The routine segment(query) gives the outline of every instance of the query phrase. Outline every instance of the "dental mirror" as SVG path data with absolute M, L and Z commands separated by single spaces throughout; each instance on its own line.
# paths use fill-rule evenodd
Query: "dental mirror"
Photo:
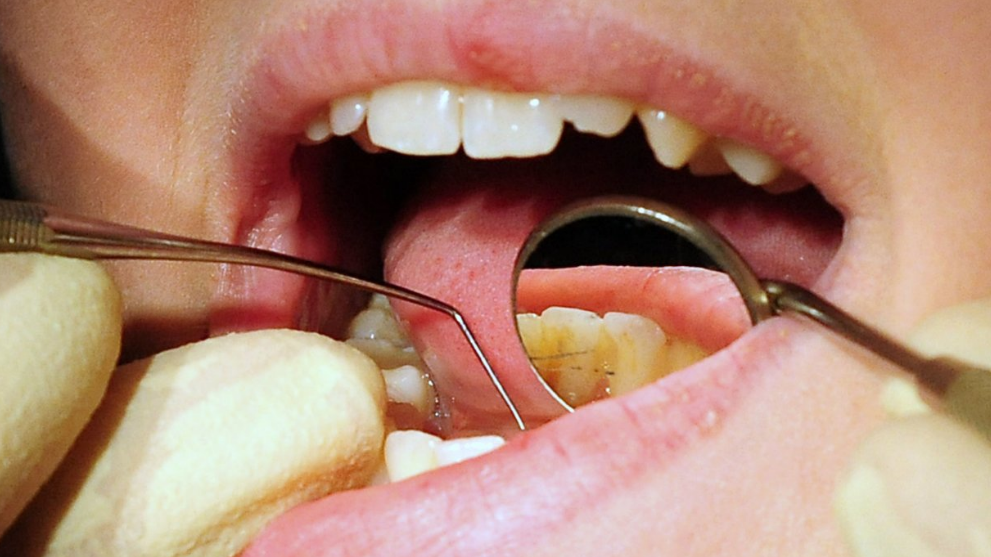
M 610 396 L 623 394 L 685 367 L 729 344 L 752 324 L 770 315 L 761 285 L 735 250 L 730 246 L 706 224 L 676 208 L 649 199 L 610 197 L 582 201 L 560 210 L 531 233 L 518 256 L 515 269 L 514 300 L 518 334 L 537 376 L 557 402 L 568 410 Z
M 580 405 L 633 390 L 680 369 L 729 344 L 754 324 L 778 314 L 799 316 L 816 323 L 912 374 L 918 382 L 939 396 L 944 410 L 991 439 L 991 371 L 947 357 L 927 358 L 799 285 L 758 277 L 727 240 L 705 222 L 673 206 L 645 198 L 609 197 L 585 199 L 562 209 L 543 222 L 526 239 L 515 264 L 514 304 L 518 333 L 536 375 L 559 404 L 570 411 Z

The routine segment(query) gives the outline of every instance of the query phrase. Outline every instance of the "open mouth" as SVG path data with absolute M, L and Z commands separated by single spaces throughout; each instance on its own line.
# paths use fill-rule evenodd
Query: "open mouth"
M 452 304 L 472 317 L 514 397 L 520 397 L 530 419 L 540 424 L 560 413 L 535 390 L 528 364 L 520 360 L 511 326 L 515 310 L 511 307 L 514 258 L 530 230 L 564 203 L 599 194 L 631 194 L 661 199 L 688 208 L 706 219 L 734 243 L 759 274 L 811 285 L 820 277 L 835 254 L 842 234 L 842 217 L 803 179 L 763 152 L 728 138 L 714 136 L 665 111 L 610 97 L 497 92 L 437 82 L 403 82 L 326 102 L 300 131 L 290 167 L 299 184 L 295 201 L 268 203 L 269 210 L 249 228 L 248 239 L 257 242 L 260 231 L 284 241 L 286 224 L 299 225 L 299 245 L 306 249 L 337 244 L 308 256 L 338 253 L 347 262 L 363 262 L 362 270 Z M 462 346 L 451 322 L 427 308 L 398 303 L 398 316 L 413 339 L 439 392 L 440 410 L 432 428 L 449 434 L 502 429 L 503 409 L 479 379 L 486 380 L 468 347 Z M 357 292 L 337 292 L 336 285 L 299 284 L 291 312 L 278 315 L 255 309 L 256 318 L 290 319 L 290 326 L 312 328 L 339 337 L 342 319 L 351 317 L 346 300 Z M 681 287 L 676 303 L 640 298 L 620 305 L 627 314 L 650 314 L 666 326 L 692 330 L 691 345 L 713 349 L 729 344 L 715 325 L 677 323 L 705 305 L 704 294 L 686 295 Z M 622 274 L 604 268 L 596 275 L 582 274 L 587 297 L 595 299 L 597 281 L 612 291 L 624 289 Z M 221 313 L 215 321 L 218 331 L 245 327 L 236 320 L 253 315 L 242 308 L 232 317 Z M 335 204 L 351 213 L 343 228 L 332 228 L 342 214 Z M 267 273 L 252 269 L 237 269 L 238 276 Z M 279 275 L 268 284 L 300 280 Z M 633 292 L 639 288 L 632 278 L 626 288 Z M 552 288 L 568 289 L 567 278 Z M 684 274 L 681 282 L 699 279 Z
M 446 43 L 456 63 L 430 52 L 439 41 L 412 39 L 404 16 L 423 24 L 431 37 L 432 13 L 375 14 L 375 24 L 342 25 L 348 14 L 323 17 L 305 33 L 276 34 L 244 100 L 234 144 L 240 150 L 233 189 L 226 196 L 235 241 L 333 264 L 385 279 L 450 303 L 466 315 L 528 423 L 545 423 L 562 414 L 535 377 L 517 340 L 511 299 L 513 260 L 526 235 L 544 217 L 573 199 L 605 193 L 637 194 L 665 200 L 694 212 L 723 232 L 762 276 L 785 278 L 827 293 L 842 259 L 851 175 L 833 175 L 834 163 L 812 151 L 809 140 L 747 95 L 731 93 L 714 75 L 646 39 L 629 39 L 657 56 L 617 56 L 600 89 L 568 81 L 566 67 L 529 65 L 517 74 L 515 50 L 478 27 Z M 790 355 L 806 335 L 800 328 L 776 321 L 755 329 L 688 369 L 588 408 L 515 439 L 498 452 L 398 484 L 338 494 L 291 512 L 271 525 L 248 554 L 330 544 L 364 523 L 402 525 L 421 540 L 445 538 L 441 526 L 409 524 L 412 500 L 419 511 L 458 517 L 466 529 L 491 528 L 462 543 L 466 547 L 530 528 L 534 538 L 512 544 L 546 543 L 590 500 L 603 501 L 601 523 L 617 518 L 620 509 L 646 507 L 619 487 L 666 468 L 666 478 L 645 482 L 666 497 L 691 490 L 673 483 L 718 443 L 741 444 L 735 414 L 753 388 L 785 373 Z M 428 310 L 398 303 L 395 310 L 430 371 L 439 403 L 425 428 L 449 437 L 510 431 L 511 420 L 452 323 Z M 269 326 L 303 326 L 338 336 L 365 301 L 359 294 L 252 269 L 227 269 L 213 315 L 213 332 Z M 374 62 L 347 66 L 353 47 L 330 31 L 347 28 L 373 32 L 404 65 L 378 68 Z M 664 522 L 674 527 L 698 521 L 711 496 L 665 511 Z M 351 549 L 383 552 L 409 550 L 395 539 L 371 534 Z M 650 313 L 653 301 L 629 301 L 628 314 Z M 581 44 L 586 49 L 608 44 L 616 28 Z M 491 508 L 520 508 L 492 525 Z M 557 29 L 556 50 L 578 39 Z M 514 9 L 492 8 L 494 16 L 523 17 Z M 672 77 L 671 85 L 657 85 L 656 74 Z M 686 296 L 680 312 L 700 301 Z M 373 61 L 381 45 L 364 54 Z M 818 187 L 805 187 L 805 175 Z

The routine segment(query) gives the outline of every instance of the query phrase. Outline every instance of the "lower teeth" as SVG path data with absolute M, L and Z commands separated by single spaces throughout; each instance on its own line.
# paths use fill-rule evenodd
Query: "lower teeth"
M 504 438 L 494 435 L 487 435 L 446 440 L 422 431 L 434 414 L 437 402 L 435 390 L 427 372 L 427 366 L 418 355 L 393 314 L 386 297 L 376 294 L 371 299 L 367 307 L 354 318 L 349 326 L 347 343 L 365 353 L 382 369 L 389 405 L 387 413 L 395 430 L 388 434 L 384 445 L 382 468 L 373 480 L 372 485 L 401 481 L 410 477 L 485 454 L 504 444 Z
M 436 404 L 436 393 L 428 375 L 426 365 L 418 355 L 393 315 L 387 299 L 379 294 L 371 298 L 368 306 L 353 319 L 349 327 L 346 343 L 360 350 L 370 357 L 383 371 L 389 403 L 387 413 L 397 429 L 422 429 L 434 415 Z
M 538 372 L 552 390 L 571 406 L 578 406 L 603 398 L 629 392 L 700 360 L 709 355 L 695 343 L 667 334 L 651 319 L 638 315 L 614 312 L 601 317 L 592 312 L 573 308 L 550 307 L 540 315 L 526 313 L 517 315 L 517 323 L 524 346 Z
M 384 453 L 384 463 L 388 481 L 397 482 L 438 468 L 467 460 L 488 453 L 502 446 L 505 442 L 503 438 L 495 435 L 489 435 L 446 440 L 421 431 L 409 431 L 396 431 L 389 434 L 385 442 Z
M 517 324 L 524 347 L 537 371 L 548 385 L 568 404 L 575 407 L 606 397 L 625 394 L 703 359 L 709 354 L 695 343 L 666 333 L 652 319 L 634 314 L 611 312 L 601 316 L 589 311 L 573 308 L 549 307 L 541 315 L 522 313 L 517 315 Z M 423 429 L 434 416 L 437 399 L 427 368 L 402 330 L 384 296 L 372 296 L 367 308 L 356 316 L 349 327 L 347 343 L 363 351 L 383 370 L 389 401 L 388 414 L 397 429 Z

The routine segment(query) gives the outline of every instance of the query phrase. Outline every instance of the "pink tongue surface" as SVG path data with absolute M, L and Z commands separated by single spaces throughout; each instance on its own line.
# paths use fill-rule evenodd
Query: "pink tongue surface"
M 418 195 L 386 244 L 385 271 L 387 280 L 422 292 L 457 307 L 464 314 L 512 397 L 533 425 L 562 414 L 559 406 L 550 398 L 534 375 L 516 337 L 514 312 L 511 306 L 515 257 L 530 231 L 553 210 L 574 199 L 600 193 L 616 193 L 614 168 L 604 175 L 599 166 L 591 169 L 527 161 L 466 164 L 460 161 L 445 166 Z M 663 186 L 639 176 L 627 177 L 623 193 L 675 197 L 675 202 L 708 216 L 733 242 L 741 242 L 745 257 L 759 266 L 779 271 L 788 257 L 799 251 L 808 266 L 795 278 L 804 283 L 821 271 L 832 252 L 829 237 L 815 221 L 814 226 L 782 216 L 786 204 L 780 201 L 756 205 L 748 195 L 714 196 L 704 189 L 695 196 L 683 186 Z M 508 413 L 456 326 L 445 314 L 399 302 L 395 307 L 429 366 L 450 420 L 446 426 L 452 433 L 511 429 Z M 729 292 L 727 281 L 699 280 L 684 273 L 667 273 L 657 276 L 597 269 L 575 277 L 570 299 L 576 302 L 586 291 L 586 304 L 571 304 L 598 312 L 607 292 L 627 293 L 605 309 L 650 315 L 667 330 L 679 330 L 694 338 L 706 338 L 698 329 L 705 327 L 702 316 L 717 309 L 727 296 L 713 295 L 708 288 Z M 569 291 L 560 275 L 524 281 L 533 301 L 551 289 L 560 291 L 556 304 L 569 306 Z M 742 329 L 746 317 L 730 312 L 722 339 L 711 340 L 718 349 Z M 730 205 L 715 205 L 712 199 L 729 199 L 748 216 L 742 219 Z M 664 296 L 675 291 L 692 296 Z M 765 234 L 754 233 L 763 226 Z M 734 183 L 734 191 L 744 187 Z

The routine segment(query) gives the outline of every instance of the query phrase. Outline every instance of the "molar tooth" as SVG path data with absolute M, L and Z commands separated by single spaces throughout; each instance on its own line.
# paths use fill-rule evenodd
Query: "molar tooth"
M 324 108 L 307 123 L 305 130 L 306 139 L 314 144 L 323 143 L 331 137 L 332 133 L 329 117 L 328 109 Z
M 528 354 L 540 365 L 545 379 L 564 400 L 574 406 L 595 398 L 605 385 L 605 374 L 596 357 L 596 349 L 602 335 L 602 319 L 593 312 L 574 308 L 550 307 L 541 314 L 539 319 L 542 331 L 542 344 L 534 345 L 525 339 Z
M 680 168 L 693 157 L 709 136 L 706 133 L 693 125 L 667 112 L 650 109 L 641 109 L 636 112 L 642 125 L 648 142 L 658 162 L 669 168 Z
M 722 154 L 729 167 L 745 182 L 752 185 L 763 185 L 771 183 L 780 175 L 783 169 L 782 165 L 768 155 L 754 148 L 730 139 L 720 139 L 715 142 L 716 147 Z
M 727 164 L 725 159 L 716 147 L 712 141 L 708 141 L 700 147 L 688 162 L 689 169 L 693 175 L 702 177 L 726 175 L 733 173 L 732 168 Z
M 610 354 L 608 367 L 613 373 L 609 374 L 610 394 L 616 396 L 632 391 L 660 376 L 657 372 L 663 365 L 666 337 L 662 329 L 650 319 L 634 314 L 611 312 L 603 316 L 603 328 L 615 344 L 615 354 Z
M 547 97 L 533 94 L 501 93 L 477 89 L 465 89 L 463 97 L 462 135 L 465 153 L 472 158 L 483 159 L 506 157 L 525 157 L 547 154 L 556 147 L 563 129 L 563 119 L 553 107 Z
M 433 408 L 435 395 L 428 379 L 422 371 L 413 365 L 403 365 L 393 369 L 382 370 L 386 386 L 386 394 L 390 402 L 409 404 L 422 414 L 427 416 Z
M 387 341 L 399 347 L 409 345 L 408 339 L 389 309 L 376 305 L 372 302 L 369 307 L 359 313 L 349 324 L 348 338 L 361 339 L 378 339 Z
M 377 294 L 370 299 L 368 306 L 354 317 L 349 325 L 346 343 L 357 348 L 373 359 L 381 369 L 388 370 L 410 365 L 422 369 L 426 367 L 397 321 L 386 298 Z
M 567 95 L 554 98 L 559 113 L 566 121 L 570 122 L 577 131 L 585 133 L 591 133 L 604 137 L 613 137 L 625 129 L 632 117 L 634 110 L 633 105 L 626 101 L 607 97 L 591 95 Z
M 455 153 L 459 149 L 461 138 L 461 122 L 458 90 L 452 86 L 436 82 L 404 82 L 374 90 L 371 96 L 367 112 L 367 127 L 373 144 L 398 152 L 411 155 L 446 155 Z
M 369 96 L 365 94 L 357 94 L 341 98 L 332 102 L 330 110 L 330 125 L 334 134 L 338 136 L 346 136 L 358 130 L 365 121 L 369 100 Z
M 549 387 L 571 406 L 579 406 L 608 395 L 620 395 L 640 387 L 698 361 L 706 356 L 706 352 L 691 341 L 668 335 L 650 318 L 634 314 L 612 312 L 601 318 L 594 313 L 574 308 L 549 307 L 540 316 L 533 314 L 516 314 L 521 339 L 534 365 Z

